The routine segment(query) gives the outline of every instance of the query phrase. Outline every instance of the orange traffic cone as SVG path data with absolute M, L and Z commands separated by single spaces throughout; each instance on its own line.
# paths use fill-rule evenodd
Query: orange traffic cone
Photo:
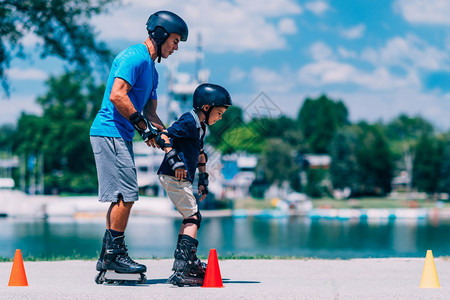
M 207 267 L 204 282 L 202 288 L 208 287 L 209 288 L 220 288 L 224 287 L 222 281 L 217 255 L 216 249 L 210 249 L 210 253 L 209 254 Z
M 8 286 L 28 286 L 27 278 L 25 272 L 22 256 L 21 251 L 22 250 L 16 249 L 15 255 L 12 268 L 9 282 Z

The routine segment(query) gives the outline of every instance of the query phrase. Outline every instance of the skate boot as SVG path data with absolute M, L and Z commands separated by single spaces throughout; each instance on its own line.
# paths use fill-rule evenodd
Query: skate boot
M 104 282 L 118 284 L 126 282 L 129 283 L 146 283 L 146 278 L 144 273 L 148 270 L 145 265 L 139 264 L 132 260 L 128 255 L 126 246 L 124 242 L 124 235 L 114 238 L 113 239 L 110 233 L 106 239 L 106 244 L 105 253 L 103 258 L 102 269 L 95 279 L 95 282 L 100 284 Z
M 106 230 L 104 235 L 102 243 L 102 247 L 100 255 L 98 260 L 96 264 L 96 270 L 99 271 L 99 272 L 104 270 L 102 265 L 103 263 L 105 253 L 106 249 L 106 245 L 108 242 L 107 240 L 111 241 L 111 236 L 108 231 L 109 230 Z
M 202 262 L 198 259 L 196 255 L 198 243 L 199 241 L 187 235 L 180 235 L 178 239 L 177 247 L 174 254 L 175 260 L 173 265 L 173 269 L 174 273 L 170 276 L 168 282 L 180 286 L 189 285 L 191 286 L 202 285 L 203 283 L 206 270 L 206 264 Z

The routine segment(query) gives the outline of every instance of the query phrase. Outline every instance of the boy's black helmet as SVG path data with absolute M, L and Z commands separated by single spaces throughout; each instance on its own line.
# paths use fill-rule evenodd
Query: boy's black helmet
M 198 86 L 194 92 L 193 99 L 193 107 L 196 109 L 201 109 L 205 105 L 210 105 L 211 107 L 226 106 L 224 107 L 232 106 L 232 102 L 231 97 L 227 90 L 221 86 L 215 84 L 205 83 Z
M 182 18 L 175 14 L 169 11 L 158 11 L 151 15 L 147 21 L 146 25 L 149 35 L 153 37 L 156 42 L 161 42 L 161 46 L 171 33 L 178 33 L 181 37 L 181 41 L 186 41 L 188 37 L 188 29 L 187 25 Z

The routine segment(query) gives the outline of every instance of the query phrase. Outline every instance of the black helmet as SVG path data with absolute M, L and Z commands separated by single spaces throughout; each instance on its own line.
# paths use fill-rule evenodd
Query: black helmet
M 158 42 L 158 39 L 164 39 L 163 43 L 171 33 L 178 33 L 181 37 L 181 41 L 186 41 L 188 37 L 188 28 L 186 24 L 183 19 L 174 13 L 167 11 L 158 11 L 150 16 L 146 24 L 148 33 Z M 159 27 L 163 30 L 158 30 Z M 156 37 L 152 36 L 155 35 Z
M 193 107 L 196 109 L 201 109 L 205 105 L 210 105 L 211 107 L 226 106 L 224 107 L 232 106 L 232 102 L 231 97 L 227 90 L 221 86 L 213 84 L 208 83 L 204 83 L 199 85 L 194 92 L 193 99 Z
M 158 11 L 150 16 L 146 24 L 148 33 L 155 41 L 157 45 L 157 50 L 158 62 L 162 61 L 161 60 L 161 47 L 167 39 L 171 33 L 175 33 L 180 35 L 182 41 L 186 41 L 188 37 L 188 28 L 186 24 L 183 19 L 174 13 L 167 11 Z

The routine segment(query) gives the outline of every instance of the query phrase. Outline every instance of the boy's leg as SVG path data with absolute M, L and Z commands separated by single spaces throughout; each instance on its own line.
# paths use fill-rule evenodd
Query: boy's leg
M 167 194 L 174 204 L 177 209 L 183 216 L 183 223 L 181 226 L 178 238 L 177 245 L 174 255 L 175 258 L 173 268 L 174 273 L 169 277 L 169 282 L 179 286 L 188 285 L 199 285 L 203 284 L 204 276 L 206 269 L 206 265 L 199 260 L 196 255 L 198 243 L 196 239 L 197 234 L 201 221 L 201 217 L 192 188 L 192 183 L 185 181 L 180 181 L 171 176 L 161 175 L 160 180 Z
M 181 286 L 186 285 L 202 285 L 203 283 L 206 270 L 206 264 L 201 262 L 196 255 L 198 244 L 198 240 L 195 239 L 187 235 L 179 235 L 178 240 L 177 247 L 174 254 L 175 258 L 173 268 L 174 273 L 169 277 L 169 282 L 175 285 Z

